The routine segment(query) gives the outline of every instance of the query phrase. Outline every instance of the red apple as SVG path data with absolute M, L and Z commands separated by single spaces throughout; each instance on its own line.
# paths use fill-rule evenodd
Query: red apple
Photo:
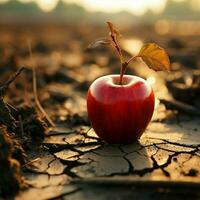
M 121 48 L 118 40 L 120 33 L 113 25 L 111 22 L 106 22 L 110 31 L 109 33 L 110 39 L 101 39 L 97 40 L 88 47 L 92 48 L 105 44 L 111 45 L 115 49 L 121 64 L 120 75 L 110 75 L 99 78 L 93 82 L 89 89 L 87 99 L 87 106 L 89 118 L 94 129 L 98 136 L 109 143 L 128 144 L 133 142 L 139 138 L 145 130 L 152 116 L 154 108 L 154 94 L 152 88 L 146 81 L 141 78 L 136 76 L 124 75 L 128 65 L 140 57 L 148 67 L 156 71 L 170 71 L 170 63 L 169 58 L 165 50 L 154 43 L 144 44 L 137 55 L 131 56 L 128 60 L 124 57 L 124 53 Z
M 139 138 L 145 130 L 147 126 L 151 119 L 154 109 L 154 95 L 153 91 L 151 87 L 145 80 L 141 78 L 136 76 L 126 75 L 123 76 L 123 83 L 119 84 L 120 75 L 109 75 L 98 78 L 94 81 L 90 87 L 88 92 L 87 101 L 87 106 L 89 118 L 93 128 L 98 136 L 102 139 L 109 143 L 120 144 L 128 144 L 132 143 Z

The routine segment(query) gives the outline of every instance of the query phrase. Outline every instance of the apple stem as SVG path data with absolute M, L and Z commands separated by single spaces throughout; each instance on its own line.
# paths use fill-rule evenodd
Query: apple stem
M 119 85 L 123 85 L 123 76 L 125 72 L 127 67 L 129 64 L 130 63 L 135 60 L 138 56 L 135 56 L 131 57 L 128 61 L 124 62 L 121 62 L 120 76 Z
M 123 76 L 125 72 L 128 65 L 128 63 L 127 62 L 123 62 L 122 64 L 121 62 L 120 76 L 119 85 L 123 85 Z

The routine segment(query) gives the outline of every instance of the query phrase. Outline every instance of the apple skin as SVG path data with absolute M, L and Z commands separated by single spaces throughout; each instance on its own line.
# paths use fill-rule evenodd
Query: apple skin
M 145 80 L 141 78 L 136 76 L 126 75 L 123 76 L 123 85 L 118 84 L 120 75 L 108 75 L 99 78 L 94 81 L 91 85 L 88 91 L 87 100 L 87 104 L 88 116 L 94 130 L 99 137 L 105 141 L 112 144 L 130 144 L 137 140 L 142 135 L 151 119 L 154 109 L 154 93 L 151 87 Z

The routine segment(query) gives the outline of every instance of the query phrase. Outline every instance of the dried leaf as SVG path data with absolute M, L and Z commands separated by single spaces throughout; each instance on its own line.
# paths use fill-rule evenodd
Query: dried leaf
M 95 41 L 88 45 L 87 49 L 93 49 L 102 45 L 110 45 L 111 43 L 111 41 L 107 38 L 100 38 L 96 40 Z
M 137 57 L 141 57 L 143 61 L 147 64 L 148 67 L 156 71 L 170 71 L 170 63 L 169 58 L 165 50 L 157 45 L 158 44 L 152 43 L 147 43 L 149 44 L 145 44 L 141 49 Z

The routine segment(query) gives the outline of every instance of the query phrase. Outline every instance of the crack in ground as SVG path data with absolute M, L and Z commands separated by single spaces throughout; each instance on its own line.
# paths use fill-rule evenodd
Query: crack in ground
M 69 135 L 70 134 L 79 132 L 81 130 L 73 130 L 65 132 L 63 130 L 63 132 L 49 131 L 49 133 L 45 136 L 48 137 L 62 135 Z
M 84 147 L 96 145 L 101 145 L 101 143 L 95 142 L 87 142 L 89 143 L 74 144 L 68 144 L 70 143 L 64 144 L 57 144 L 47 143 L 43 143 L 45 147 L 46 146 L 49 149 L 52 154 L 53 152 L 53 154 L 63 150 L 68 149 L 79 147 Z
M 130 169 L 126 172 L 121 173 L 121 172 L 108 175 L 106 176 L 124 175 L 135 174 L 140 176 L 144 176 L 145 174 L 150 173 L 157 169 L 161 169 L 165 175 L 165 176 L 169 177 L 170 175 L 170 173 L 163 168 L 165 168 L 171 164 L 172 159 L 180 154 L 192 154 L 197 155 L 195 154 L 198 150 L 199 149 L 195 149 L 188 152 L 189 151 L 180 151 L 178 152 L 167 149 L 157 146 L 157 144 L 152 144 L 147 146 L 153 146 L 157 148 L 157 149 L 156 153 L 149 157 L 152 159 L 153 167 L 141 169 L 142 170 L 134 170 L 134 165 L 133 167 L 130 161 L 126 156 L 130 154 L 131 153 L 135 152 L 142 156 L 147 156 L 140 153 L 136 150 L 132 152 L 127 153 L 119 146 L 120 151 L 123 153 L 125 153 L 126 154 L 122 156 L 123 160 L 124 158 L 128 164 L 129 168 Z M 78 161 L 72 161 L 62 160 L 61 158 L 57 158 L 61 161 L 62 164 L 67 165 L 69 166 L 65 168 L 64 173 L 72 177 L 80 177 L 71 171 L 72 168 L 83 165 L 88 164 L 86 163 L 80 163 L 78 159 Z M 165 163 L 161 165 L 159 165 L 154 157 L 160 149 L 163 150 L 170 152 L 172 152 L 175 154 L 170 155 Z M 72 147 L 68 149 L 79 153 L 79 156 L 84 155 L 85 152 L 81 152 L 81 151 L 74 149 L 74 147 Z M 111 157 L 109 156 L 111 155 L 103 155 L 99 153 L 95 152 L 94 153 L 92 149 L 91 152 L 99 156 Z M 158 143 L 161 144 L 166 144 L 167 141 L 165 139 L 165 143 Z M 186 145 L 186 146 L 191 148 L 191 145 Z M 141 150 L 143 148 L 145 148 L 145 146 L 141 146 Z M 122 157 L 120 156 L 113 156 L 112 154 L 112 157 Z M 176 145 L 176 143 L 172 142 L 172 144 Z
M 164 169 L 164 168 L 168 167 L 171 163 L 173 158 L 181 154 L 188 154 L 197 155 L 195 154 L 198 150 L 199 149 L 195 149 L 189 152 L 187 151 L 180 151 L 178 152 L 174 151 L 172 155 L 169 155 L 167 160 L 164 164 L 160 165 L 159 166 L 155 158 L 154 157 L 158 152 L 160 149 L 165 150 L 167 149 L 162 149 L 161 147 L 157 147 L 158 149 L 156 153 L 151 156 L 150 157 L 153 163 L 153 167 L 151 168 L 146 168 L 142 170 L 136 170 L 135 169 L 134 174 L 139 174 L 141 176 L 146 175 L 144 174 L 152 172 L 157 169 L 161 169 L 168 178 L 170 175 L 170 173 Z
M 105 177 L 112 177 L 116 175 L 122 175 L 120 176 L 131 175 L 137 175 L 142 177 L 148 173 L 152 173 L 155 170 L 160 169 L 166 177 L 170 177 L 170 174 L 165 168 L 169 166 L 172 162 L 173 158 L 181 154 L 190 154 L 191 156 L 187 161 L 191 159 L 194 155 L 199 156 L 195 153 L 199 151 L 200 145 L 196 145 L 182 144 L 176 142 L 168 141 L 167 139 L 157 138 L 148 137 L 148 139 L 152 139 L 161 140 L 161 142 L 145 145 L 138 143 L 140 147 L 136 150 L 130 152 L 126 152 L 122 147 L 124 146 L 118 146 L 119 150 L 124 154 L 123 156 L 117 155 L 106 155 L 93 151 L 95 150 L 104 147 L 104 143 L 99 139 L 95 137 L 87 135 L 91 128 L 87 132 L 81 133 L 84 137 L 84 139 L 80 140 L 80 143 L 74 144 L 69 143 L 64 140 L 67 144 L 60 144 L 44 143 L 44 147 L 48 147 L 48 152 L 54 156 L 55 158 L 48 163 L 46 170 L 50 169 L 52 163 L 57 159 L 65 166 L 65 168 L 62 174 L 66 174 L 70 177 L 75 178 L 81 178 L 74 172 L 71 170 L 76 167 L 88 164 L 95 161 L 91 159 L 91 162 L 81 163 L 80 160 L 81 160 L 80 156 L 90 152 L 96 155 L 106 157 L 121 157 L 126 161 L 128 165 L 128 169 L 126 172 L 122 172 L 112 173 Z M 151 159 L 152 163 L 152 167 L 149 167 L 137 170 L 134 170 L 134 167 L 130 160 L 126 157 L 130 154 L 134 152 L 141 156 L 147 157 Z M 77 157 L 79 159 L 71 161 L 63 159 L 54 155 L 54 154 L 65 149 L 73 151 L 78 153 L 80 155 L 73 156 L 70 158 Z M 159 150 L 163 150 L 174 154 L 169 155 L 165 163 L 159 165 L 155 157 Z M 158 146 L 161 145 L 165 145 L 169 144 L 181 147 L 188 148 L 194 148 L 190 151 L 179 151 L 173 150 L 166 148 Z M 155 147 L 157 152 L 150 156 L 143 154 L 139 151 L 143 149 L 150 147 Z M 82 151 L 75 148 L 79 147 L 85 147 L 93 145 L 100 145 L 96 149 L 92 149 L 87 151 Z M 50 177 L 50 174 L 46 172 L 39 172 L 33 170 L 32 173 L 42 174 L 46 174 Z M 96 141 L 85 143 L 85 139 L 95 139 Z M 58 198 L 60 197 L 55 197 Z
M 123 156 L 123 159 L 127 162 L 129 167 L 128 172 L 128 174 L 131 174 L 133 171 L 134 170 L 133 167 L 132 163 L 129 161 L 127 157 L 126 156 L 130 153 L 126 153 L 121 147 L 121 146 L 118 147 L 121 152 L 126 154 Z
M 199 149 L 197 148 L 192 149 L 194 150 L 188 151 L 183 151 L 185 150 L 181 151 L 177 151 L 169 149 L 162 147 L 160 147 L 155 144 L 155 146 L 159 149 L 170 152 L 174 153 L 178 152 L 180 154 L 189 154 L 193 156 L 196 155 L 194 156 L 200 157 L 198 154 L 195 153 L 199 152 Z
M 170 144 L 178 146 L 192 148 L 196 148 L 200 147 L 200 144 L 196 145 L 179 143 L 170 141 L 165 139 L 160 138 L 146 137 L 149 139 L 157 139 L 161 140 L 167 144 Z
M 156 153 L 150 156 L 151 159 L 153 163 L 153 167 L 141 169 L 139 170 L 134 170 L 134 166 L 132 166 L 131 162 L 126 158 L 126 162 L 127 161 L 129 165 L 129 169 L 128 172 L 118 173 L 113 173 L 108 176 L 109 177 L 111 177 L 117 175 L 122 175 L 120 176 L 129 175 L 138 175 L 142 177 L 143 176 L 154 171 L 154 170 L 161 169 L 163 172 L 165 176 L 170 177 L 170 173 L 166 170 L 164 169 L 167 167 L 171 164 L 173 158 L 179 155 L 184 153 L 185 154 L 189 154 L 194 153 L 194 156 L 197 150 L 198 152 L 198 149 L 195 149 L 189 152 L 185 151 L 175 152 L 174 151 L 172 155 L 169 155 L 167 161 L 161 165 L 159 165 L 154 157 L 157 153 L 159 150 L 158 148 L 156 152 Z M 129 154 L 125 155 L 127 156 Z

